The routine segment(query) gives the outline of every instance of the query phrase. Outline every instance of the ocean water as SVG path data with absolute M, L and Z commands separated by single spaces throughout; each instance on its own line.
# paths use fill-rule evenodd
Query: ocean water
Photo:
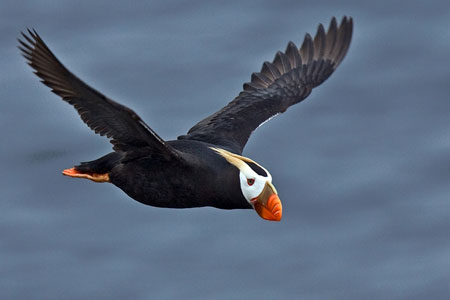
M 66 1 L 15 2 L 8 0 L 0 2 L 0 125 L 3 131 L 0 146 L 0 299 L 396 299 L 448 299 L 450 292 L 450 54 L 450 3 L 446 1 L 220 1 L 160 1 L 114 4 L 107 0 L 77 4 Z M 211 208 L 177 210 L 149 207 L 135 202 L 114 186 L 63 177 L 60 170 L 108 153 L 111 147 L 106 139 L 95 135 L 81 122 L 75 110 L 49 91 L 32 73 L 16 47 L 20 31 L 34 27 L 58 57 L 75 74 L 106 95 L 134 109 L 159 135 L 168 140 L 186 132 L 191 126 L 235 98 L 245 81 L 290 40 L 299 44 L 306 32 L 314 33 L 319 22 L 327 26 L 331 17 L 353 16 L 355 24 L 353 40 L 348 55 L 330 79 L 314 90 L 308 99 L 260 127 L 251 138 L 243 153 L 269 168 L 284 205 L 283 220 L 278 223 L 266 222 L 249 210 L 224 211 Z

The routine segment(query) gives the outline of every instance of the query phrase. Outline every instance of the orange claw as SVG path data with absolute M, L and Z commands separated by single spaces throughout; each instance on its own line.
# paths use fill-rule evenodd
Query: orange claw
M 95 182 L 110 182 L 109 175 L 108 173 L 103 174 L 89 173 L 82 173 L 78 171 L 73 167 L 73 168 L 63 170 L 62 174 L 66 176 L 77 178 L 83 178 L 91 180 Z

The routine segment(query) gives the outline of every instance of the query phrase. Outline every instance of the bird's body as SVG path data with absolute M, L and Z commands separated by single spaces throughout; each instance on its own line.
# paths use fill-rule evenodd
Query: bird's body
M 177 208 L 211 206 L 223 209 L 255 209 L 262 218 L 280 221 L 282 212 L 281 204 L 270 174 L 265 168 L 248 158 L 241 155 L 245 145 L 252 132 L 264 122 L 306 98 L 314 88 L 329 77 L 344 58 L 351 40 L 353 24 L 351 19 L 344 17 L 339 27 L 333 17 L 327 33 L 320 24 L 314 40 L 307 34 L 300 50 L 291 41 L 288 45 L 286 51 L 277 53 L 273 62 L 264 62 L 261 72 L 252 74 L 251 82 L 246 83 L 242 92 L 225 107 L 193 126 L 188 133 L 173 141 L 164 141 L 132 110 L 106 97 L 83 82 L 64 67 L 53 54 L 35 31 L 28 31 L 29 35 L 22 34 L 26 42 L 19 40 L 22 53 L 44 83 L 67 102 L 75 107 L 83 121 L 94 131 L 111 139 L 114 152 L 94 161 L 84 163 L 62 172 L 67 176 L 85 178 L 98 182 L 111 182 L 137 201 L 151 206 Z
M 243 196 L 239 187 L 239 170 L 227 162 L 210 149 L 213 145 L 199 141 L 183 140 L 168 141 L 168 144 L 182 154 L 183 160 L 166 161 L 150 155 L 144 155 L 130 161 L 122 161 L 114 165 L 109 174 L 110 181 L 121 189 L 134 199 L 144 204 L 161 207 L 180 208 L 211 206 L 224 209 L 247 208 L 252 208 Z M 199 199 L 208 199 L 208 201 L 199 201 Z

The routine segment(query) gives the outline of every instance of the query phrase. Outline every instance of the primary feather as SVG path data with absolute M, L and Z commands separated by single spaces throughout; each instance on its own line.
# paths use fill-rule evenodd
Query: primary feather
M 149 153 L 161 155 L 167 157 L 174 156 L 178 157 L 178 153 L 168 145 L 132 110 L 106 97 L 80 80 L 67 69 L 63 65 L 50 50 L 35 31 L 28 30 L 28 35 L 21 33 L 25 41 L 19 40 L 20 45 L 19 48 L 31 67 L 35 70 L 36 75 L 40 77 L 43 83 L 50 87 L 54 93 L 58 95 L 65 101 L 74 106 L 81 118 L 94 132 L 109 137 L 113 146 L 114 150 L 125 152 L 138 149 L 141 151 L 145 148 Z
M 343 59 L 349 47 L 352 35 L 353 25 L 352 18 L 344 17 L 338 27 L 335 17 L 333 18 L 326 33 L 321 23 L 313 40 L 307 33 L 299 50 L 293 42 L 289 42 L 285 52 L 277 52 L 273 62 L 264 62 L 260 72 L 252 74 L 250 82 L 244 84 L 243 91 L 232 101 L 222 109 L 201 121 L 191 128 L 187 134 L 178 138 L 185 139 L 197 140 L 227 147 L 240 154 L 252 132 L 261 124 L 272 117 L 283 112 L 289 107 L 303 100 L 311 93 L 312 89 L 326 80 L 334 71 Z

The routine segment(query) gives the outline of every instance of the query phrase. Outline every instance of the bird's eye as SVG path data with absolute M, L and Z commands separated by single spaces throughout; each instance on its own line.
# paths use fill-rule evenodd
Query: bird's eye
M 247 179 L 247 183 L 250 187 L 251 186 L 254 184 L 255 180 L 256 179 L 251 178 L 249 179 Z

